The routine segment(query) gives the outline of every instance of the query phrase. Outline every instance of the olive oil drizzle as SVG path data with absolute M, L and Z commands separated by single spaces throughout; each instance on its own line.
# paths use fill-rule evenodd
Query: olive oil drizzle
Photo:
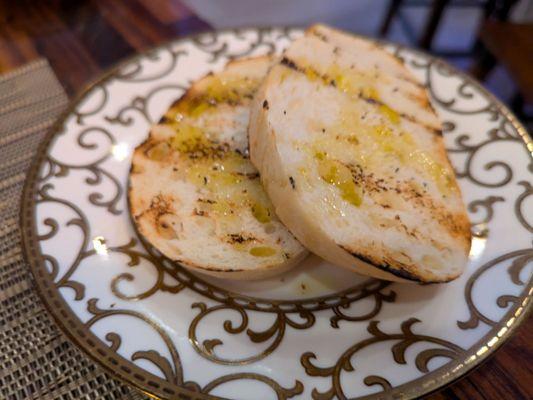
M 241 235 L 235 232 L 236 227 L 240 228 L 239 217 L 244 212 L 249 212 L 261 224 L 266 226 L 272 222 L 273 208 L 258 179 L 259 175 L 245 154 L 231 147 L 227 144 L 214 139 L 202 128 L 199 120 L 204 113 L 214 109 L 217 104 L 239 104 L 242 100 L 242 96 L 251 96 L 259 83 L 256 79 L 228 78 L 212 76 L 199 94 L 178 103 L 167 112 L 162 123 L 172 128 L 176 132 L 170 139 L 158 143 L 147 151 L 148 158 L 157 161 L 162 161 L 174 153 L 179 154 L 180 162 L 186 164 L 180 173 L 180 177 L 195 185 L 202 196 L 203 201 L 198 203 L 195 214 L 201 217 L 212 215 L 230 230 L 227 235 Z M 228 241 L 237 250 L 246 252 L 255 257 L 271 257 L 281 254 L 276 248 L 268 246 L 259 246 L 257 240 Z
M 341 110 L 338 126 L 328 128 L 328 132 L 340 133 L 349 145 L 353 145 L 356 153 L 370 144 L 370 148 L 376 150 L 367 154 L 358 154 L 359 161 L 362 166 L 380 162 L 378 153 L 383 153 L 393 156 L 403 165 L 412 167 L 419 171 L 434 182 L 442 196 L 446 197 L 450 192 L 456 189 L 453 183 L 452 173 L 447 167 L 436 161 L 428 152 L 421 149 L 417 145 L 411 134 L 401 130 L 401 115 L 389 106 L 383 103 L 376 88 L 377 81 L 375 77 L 360 71 L 349 69 L 341 69 L 337 64 L 333 64 L 323 75 L 309 66 L 298 67 L 310 81 L 318 81 L 325 84 L 334 86 L 351 97 L 360 97 L 375 103 L 378 111 L 383 118 L 383 124 L 373 125 L 363 123 L 361 117 L 353 110 Z M 343 172 L 342 163 L 335 161 L 335 157 L 329 153 L 327 160 L 317 156 L 315 151 L 315 158 L 320 177 L 326 182 L 338 187 L 344 200 L 355 206 L 360 206 L 362 202 L 362 190 L 358 189 L 355 181 L 349 182 L 347 170 Z M 319 147 L 329 148 L 327 144 Z

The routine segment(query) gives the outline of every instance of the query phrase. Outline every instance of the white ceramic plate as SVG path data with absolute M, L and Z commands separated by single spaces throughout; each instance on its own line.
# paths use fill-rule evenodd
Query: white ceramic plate
M 71 339 L 111 372 L 144 391 L 163 398 L 306 399 L 416 397 L 445 385 L 470 370 L 498 347 L 528 313 L 532 288 L 533 190 L 532 184 L 533 146 L 524 129 L 503 106 L 477 84 L 443 62 L 411 50 L 386 44 L 428 88 L 434 105 L 444 123 L 445 142 L 473 222 L 474 237 L 467 272 L 458 280 L 442 285 L 400 285 L 368 279 L 340 269 L 312 256 L 287 275 L 256 283 L 228 282 L 196 276 L 162 258 L 156 251 L 140 243 L 130 220 L 125 194 L 132 150 L 146 138 L 149 128 L 192 81 L 212 70 L 220 70 L 229 59 L 280 51 L 302 32 L 289 29 L 251 29 L 210 33 L 170 43 L 121 64 L 90 87 L 74 103 L 45 140 L 28 177 L 23 203 L 22 223 L 26 253 L 45 304 Z

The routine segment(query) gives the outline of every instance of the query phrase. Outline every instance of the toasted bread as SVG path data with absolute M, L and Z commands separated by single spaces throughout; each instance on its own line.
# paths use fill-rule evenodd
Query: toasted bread
M 176 102 L 172 105 L 158 125 L 152 128 L 148 139 L 135 150 L 131 169 L 129 195 L 130 210 L 139 233 L 166 256 L 193 270 L 223 278 L 240 279 L 260 279 L 286 270 L 302 259 L 306 251 L 282 224 L 273 212 L 273 208 L 260 183 L 258 172 L 248 159 L 247 128 L 252 97 L 271 64 L 269 56 L 230 62 L 222 72 L 200 79 Z
M 249 130 L 251 160 L 260 172 L 262 181 L 279 217 L 300 242 L 313 252 L 331 262 L 374 277 L 396 281 L 445 282 L 458 277 L 466 266 L 470 245 L 470 225 L 457 183 L 443 144 L 440 121 L 430 104 L 426 91 L 398 59 L 374 43 L 319 25 L 311 28 L 288 48 L 279 62 L 273 66 L 256 94 L 252 107 Z

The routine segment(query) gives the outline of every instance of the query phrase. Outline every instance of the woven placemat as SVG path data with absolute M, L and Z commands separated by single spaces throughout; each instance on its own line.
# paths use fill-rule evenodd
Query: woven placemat
M 69 102 L 66 95 L 46 60 L 39 60 L 0 77 L 0 399 L 145 399 L 143 395 L 127 386 L 112 379 L 65 338 L 47 313 L 36 292 L 30 271 L 23 258 L 19 225 L 20 197 L 26 173 L 40 140 Z

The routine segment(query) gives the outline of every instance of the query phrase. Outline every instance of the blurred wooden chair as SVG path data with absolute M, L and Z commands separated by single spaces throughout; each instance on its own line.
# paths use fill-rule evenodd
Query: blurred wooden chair
M 513 98 L 510 105 L 517 116 L 524 120 L 531 120 L 532 116 L 527 116 L 524 111 L 524 104 L 533 104 L 533 23 L 521 24 L 488 20 L 483 23 L 479 33 L 477 54 L 473 63 L 469 70 L 470 74 L 480 80 L 484 80 L 491 71 L 497 64 L 501 64 L 511 76 L 517 88 L 517 92 Z
M 478 7 L 483 9 L 483 20 L 490 18 L 494 18 L 501 21 L 506 21 L 512 8 L 518 0 L 390 0 L 390 4 L 380 28 L 380 36 L 386 36 L 387 35 L 393 20 L 397 17 L 402 24 L 403 29 L 413 42 L 423 49 L 431 50 L 434 37 L 437 31 L 444 12 L 447 6 L 458 7 Z M 414 37 L 413 30 L 407 20 L 401 12 L 401 7 L 430 7 L 428 16 L 421 34 L 418 38 Z M 472 55 L 473 49 L 467 52 L 455 51 L 445 53 L 436 51 L 435 53 L 445 56 L 467 56 Z

